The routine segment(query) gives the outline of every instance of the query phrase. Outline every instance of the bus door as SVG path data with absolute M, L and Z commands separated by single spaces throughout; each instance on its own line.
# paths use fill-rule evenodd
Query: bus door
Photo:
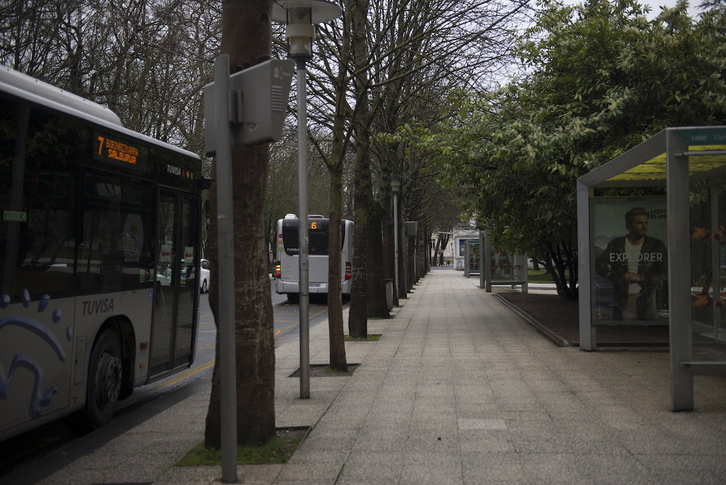
M 149 378 L 162 377 L 167 371 L 191 365 L 194 357 L 198 301 L 197 263 L 198 257 L 200 219 L 198 198 L 192 195 L 168 190 L 161 190 L 158 219 L 159 242 L 157 251 L 156 278 L 151 343 Z

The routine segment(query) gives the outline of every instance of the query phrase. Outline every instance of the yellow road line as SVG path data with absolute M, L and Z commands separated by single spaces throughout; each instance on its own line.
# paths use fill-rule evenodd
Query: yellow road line
M 299 322 L 297 322 L 284 328 L 278 330 L 274 332 L 274 334 L 275 336 L 281 333 L 298 325 L 299 325 Z
M 183 373 L 176 376 L 163 383 L 158 387 L 167 387 L 172 385 L 182 380 L 192 376 L 209 368 L 213 366 L 216 362 L 211 361 L 196 368 Z M 282 329 L 281 329 L 274 332 L 274 335 L 277 335 L 300 324 L 297 322 Z M 327 312 L 327 309 L 326 309 L 309 316 L 309 318 L 314 318 L 323 314 Z
M 323 314 L 327 312 L 328 311 L 327 308 L 323 310 L 314 314 L 310 316 L 310 318 L 314 318 Z
M 284 328 L 278 330 L 274 332 L 275 336 L 290 329 L 295 327 L 295 326 L 299 325 L 299 321 L 295 323 Z M 323 314 L 327 312 L 327 309 L 323 310 L 321 310 L 321 311 L 309 316 L 309 318 L 314 318 Z
M 180 381 L 214 366 L 215 362 L 211 361 L 198 367 L 199 368 L 192 369 L 166 381 L 158 387 L 167 387 L 172 385 Z

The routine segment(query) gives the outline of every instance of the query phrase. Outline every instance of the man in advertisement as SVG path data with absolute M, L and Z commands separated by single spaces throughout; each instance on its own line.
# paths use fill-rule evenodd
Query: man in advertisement
M 606 248 L 596 259 L 596 270 L 597 274 L 611 281 L 616 299 L 613 318 L 620 320 L 653 320 L 657 318 L 656 298 L 655 294 L 659 284 L 667 278 L 667 250 L 663 242 L 656 238 L 647 236 L 649 215 L 649 211 L 642 207 L 635 207 L 625 213 L 625 226 L 628 232 L 626 236 L 618 237 L 609 242 Z

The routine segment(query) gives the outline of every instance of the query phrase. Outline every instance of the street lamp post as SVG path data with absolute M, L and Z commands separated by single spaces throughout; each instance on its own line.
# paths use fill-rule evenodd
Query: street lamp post
M 400 181 L 397 176 L 394 176 L 391 181 L 391 185 L 393 197 L 393 212 L 394 234 L 394 290 L 397 301 L 399 298 L 399 266 L 398 258 L 399 254 L 398 239 L 398 196 L 400 189 Z
M 298 168 L 299 190 L 299 282 L 300 370 L 300 399 L 310 398 L 309 339 L 309 247 L 308 224 L 308 195 L 306 89 L 306 62 L 312 58 L 312 42 L 315 35 L 315 25 L 333 20 L 342 14 L 340 7 L 326 0 L 275 0 L 272 6 L 272 20 L 286 24 L 286 35 L 289 45 L 289 56 L 296 61 L 297 77 L 298 125 Z

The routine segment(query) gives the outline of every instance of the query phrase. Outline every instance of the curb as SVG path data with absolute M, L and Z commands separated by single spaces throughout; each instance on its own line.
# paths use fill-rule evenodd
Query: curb
M 530 315 L 498 294 L 492 295 L 499 301 L 535 328 L 539 332 L 549 340 L 559 347 L 573 347 L 578 345 L 571 342 L 553 332 L 548 328 L 544 326 Z

